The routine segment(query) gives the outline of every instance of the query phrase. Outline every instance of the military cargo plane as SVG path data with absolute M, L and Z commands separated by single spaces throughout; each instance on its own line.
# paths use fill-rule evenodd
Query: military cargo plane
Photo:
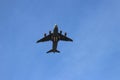
M 57 47 L 58 41 L 62 40 L 60 41 L 74 41 L 72 39 L 67 37 L 66 35 L 67 35 L 66 31 L 63 36 L 62 31 L 58 32 L 58 27 L 55 23 L 55 26 L 53 32 L 49 31 L 49 34 L 48 35 L 45 33 L 43 38 L 37 41 L 36 43 L 48 41 L 52 41 L 53 45 L 52 43 L 52 49 L 47 52 L 48 53 L 52 52 L 55 53 L 55 52 L 59 53 L 61 52 L 57 50 Z

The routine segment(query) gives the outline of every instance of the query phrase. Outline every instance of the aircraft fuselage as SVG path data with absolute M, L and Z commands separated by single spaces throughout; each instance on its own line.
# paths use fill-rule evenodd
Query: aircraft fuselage
M 52 43 L 53 41 L 53 48 L 54 52 L 53 50 L 54 53 L 56 49 L 57 51 L 57 45 L 59 40 L 58 29 L 57 25 L 56 24 L 53 31 L 53 35 L 51 37 Z

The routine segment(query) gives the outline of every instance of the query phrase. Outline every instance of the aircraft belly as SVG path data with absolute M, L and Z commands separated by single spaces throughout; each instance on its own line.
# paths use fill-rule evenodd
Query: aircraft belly
M 57 48 L 57 43 L 59 42 L 55 41 L 55 43 L 53 40 L 53 49 L 56 50 Z
M 57 37 L 51 37 L 52 41 L 55 42 L 59 40 L 59 38 Z

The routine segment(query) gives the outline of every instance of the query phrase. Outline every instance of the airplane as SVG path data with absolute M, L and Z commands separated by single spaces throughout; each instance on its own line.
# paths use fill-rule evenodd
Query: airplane
M 57 45 L 60 40 L 63 41 L 74 41 L 72 39 L 67 37 L 66 35 L 67 35 L 66 31 L 63 36 L 62 31 L 58 32 L 58 28 L 57 24 L 55 24 L 53 32 L 49 31 L 49 34 L 48 35 L 45 33 L 43 38 L 38 40 L 36 43 L 48 41 L 52 41 L 53 45 L 52 43 L 52 49 L 45 53 L 50 53 L 51 52 L 55 53 L 55 52 L 59 53 L 61 52 L 57 50 Z

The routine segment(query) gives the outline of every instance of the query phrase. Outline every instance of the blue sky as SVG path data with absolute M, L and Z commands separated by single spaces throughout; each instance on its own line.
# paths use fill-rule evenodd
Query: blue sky
M 0 2 L 0 61 L 0 80 L 120 80 L 120 36 L 119 38 L 120 30 L 120 0 L 58 0 L 1 0 Z M 73 42 L 59 42 L 58 49 L 62 52 L 59 54 L 46 54 L 47 51 L 51 49 L 53 43 L 48 42 L 37 44 L 35 42 L 44 36 L 44 33 L 47 33 L 54 28 L 54 24 L 58 24 L 60 30 L 69 34 L 67 35 L 75 41 Z

